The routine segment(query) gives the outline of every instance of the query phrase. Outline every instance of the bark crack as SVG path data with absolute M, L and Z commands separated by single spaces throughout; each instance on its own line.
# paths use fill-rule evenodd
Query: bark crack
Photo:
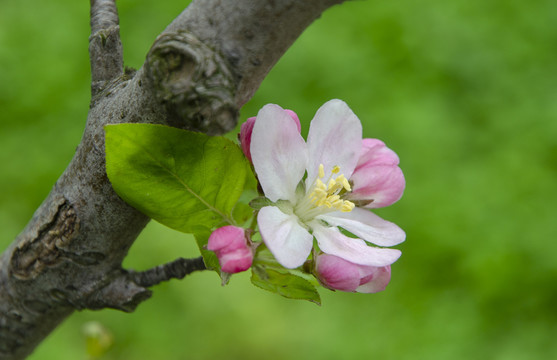
M 27 280 L 32 279 L 41 273 L 46 266 L 54 266 L 64 259 L 70 257 L 62 248 L 67 247 L 75 235 L 79 230 L 79 222 L 74 207 L 65 200 L 63 203 L 59 205 L 55 214 L 51 220 L 40 228 L 37 236 L 29 241 L 23 243 L 14 250 L 11 262 L 11 271 L 14 276 L 21 280 Z

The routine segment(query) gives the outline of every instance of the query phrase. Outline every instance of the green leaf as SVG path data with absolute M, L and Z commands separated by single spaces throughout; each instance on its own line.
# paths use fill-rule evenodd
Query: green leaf
M 234 209 L 233 213 L 233 217 L 237 224 L 242 225 L 246 223 L 253 215 L 253 209 L 248 205 L 244 203 L 238 203 Z
M 257 193 L 256 186 L 252 186 L 256 183 L 255 177 L 251 171 L 249 171 L 246 177 L 246 183 L 244 191 L 241 196 L 233 211 L 233 217 L 236 222 L 240 226 L 244 225 L 249 226 L 246 222 L 253 217 L 254 213 L 254 209 L 248 205 L 250 199 L 252 199 Z
M 310 301 L 319 305 L 321 305 L 321 301 L 320 296 L 315 287 L 307 280 L 301 277 L 285 271 L 277 271 L 270 269 L 266 269 L 262 267 L 253 267 L 252 270 L 251 282 L 256 286 L 261 288 L 278 294 L 284 297 L 292 299 L 301 299 Z
M 282 272 L 286 271 L 284 267 L 280 264 L 268 249 L 265 244 L 266 243 L 261 242 L 261 243 L 256 250 L 256 254 L 254 258 L 254 263 L 253 261 L 254 266 L 264 267 L 266 269 L 272 269 L 277 271 Z
M 195 233 L 194 236 L 207 269 L 216 271 L 220 274 L 220 266 L 217 258 L 214 252 L 206 249 L 208 242 L 209 237 L 211 233 L 208 229 L 206 230 L 200 230 Z
M 186 233 L 194 233 L 199 226 L 209 229 L 233 223 L 232 212 L 244 188 L 246 175 L 249 171 L 249 165 L 238 146 L 229 140 L 222 137 L 213 137 L 202 134 L 159 125 L 143 124 L 119 124 L 106 126 L 106 150 L 107 174 L 116 192 L 127 202 L 150 217 L 167 226 Z

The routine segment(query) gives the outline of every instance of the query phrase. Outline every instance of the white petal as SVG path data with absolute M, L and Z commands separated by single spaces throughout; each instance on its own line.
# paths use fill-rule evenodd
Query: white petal
M 313 243 L 313 236 L 298 223 L 298 218 L 294 215 L 287 215 L 274 206 L 268 206 L 261 209 L 258 216 L 258 223 L 260 232 L 264 242 L 280 264 L 287 268 L 295 268 L 301 266 L 306 260 L 310 253 Z
M 350 178 L 358 161 L 362 148 L 362 126 L 360 121 L 344 101 L 338 100 L 330 100 L 321 107 L 317 112 L 311 123 L 307 141 L 309 158 L 308 161 L 308 175 L 306 183 L 309 186 L 313 183 L 318 174 L 318 169 L 320 164 L 324 165 L 325 175 L 327 178 L 334 166 L 340 166 L 340 171 L 346 178 Z
M 272 201 L 283 200 L 289 200 L 295 203 L 295 191 L 298 184 L 304 175 L 307 161 L 307 153 L 306 144 L 299 132 L 296 124 L 284 110 L 278 105 L 269 104 L 264 106 L 259 112 L 253 129 L 250 149 L 254 167 L 261 185 L 266 197 Z
M 316 238 L 319 246 L 323 252 L 340 257 L 350 262 L 361 265 L 376 266 L 384 266 L 392 264 L 401 256 L 400 250 L 379 248 L 368 246 L 363 240 L 355 238 L 351 238 L 344 235 L 335 227 L 326 227 L 315 222 L 311 224 L 313 230 L 313 234 Z
M 405 232 L 395 224 L 385 220 L 365 209 L 355 208 L 350 212 L 335 212 L 319 216 L 319 218 L 334 226 L 339 226 L 368 242 L 381 246 L 393 246 L 405 241 Z

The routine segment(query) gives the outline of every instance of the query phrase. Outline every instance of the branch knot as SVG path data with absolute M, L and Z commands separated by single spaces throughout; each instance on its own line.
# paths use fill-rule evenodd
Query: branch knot
M 168 111 L 170 125 L 213 134 L 220 134 L 231 130 L 236 124 L 238 112 L 234 99 L 238 84 L 231 66 L 225 58 L 190 33 L 183 31 L 173 33 L 164 33 L 158 38 L 148 54 L 145 66 L 147 81 L 152 87 L 158 100 L 162 102 Z

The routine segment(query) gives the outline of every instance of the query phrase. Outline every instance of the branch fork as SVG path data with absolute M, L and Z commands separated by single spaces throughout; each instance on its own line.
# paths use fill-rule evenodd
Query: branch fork
M 84 135 L 71 162 L 26 227 L 0 257 L 0 359 L 24 359 L 60 323 L 75 310 L 113 308 L 131 312 L 152 294 L 149 288 L 163 281 L 184 276 L 205 268 L 201 259 L 182 259 L 142 272 L 122 269 L 122 263 L 130 247 L 150 219 L 124 202 L 116 194 L 106 176 L 104 146 L 104 125 L 126 122 L 161 124 L 200 131 L 213 135 L 225 133 L 236 125 L 239 108 L 251 98 L 267 73 L 305 28 L 328 8 L 343 0 L 316 0 L 309 2 L 294 0 L 239 0 L 233 1 L 211 0 L 195 0 L 158 37 L 146 58 L 145 65 L 135 73 L 124 70 L 117 9 L 114 0 L 91 0 L 91 35 L 89 43 L 92 98 Z

